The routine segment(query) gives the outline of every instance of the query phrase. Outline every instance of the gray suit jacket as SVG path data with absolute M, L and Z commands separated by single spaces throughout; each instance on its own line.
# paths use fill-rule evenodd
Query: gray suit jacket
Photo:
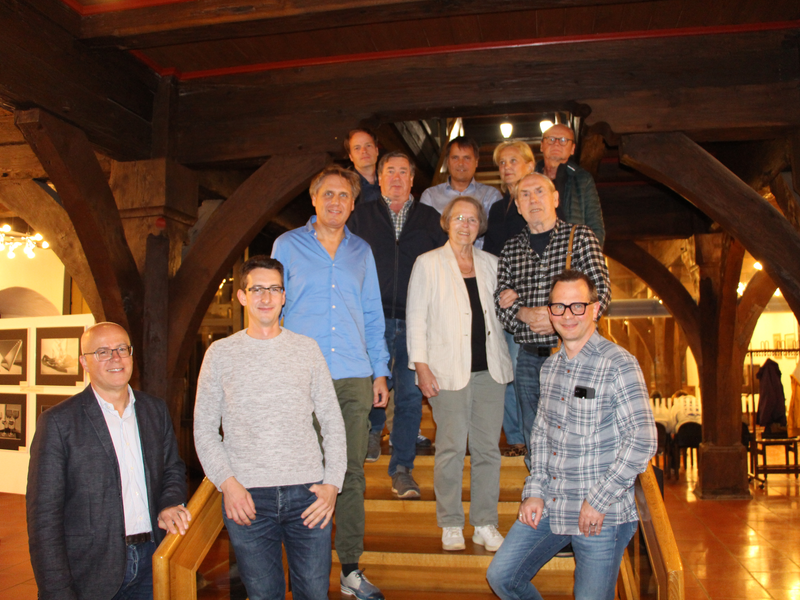
M 41 599 L 67 599 L 108 600 L 118 591 L 126 570 L 125 529 L 121 484 L 116 453 L 103 415 L 91 387 L 87 386 L 82 392 L 43 413 L 39 419 L 32 445 L 26 498 L 30 556 Z M 158 513 L 165 508 L 183 503 L 186 499 L 185 466 L 179 455 L 170 417 L 164 401 L 139 391 L 134 391 L 136 412 L 143 455 L 152 529 L 156 545 L 164 538 L 164 531 L 157 526 Z

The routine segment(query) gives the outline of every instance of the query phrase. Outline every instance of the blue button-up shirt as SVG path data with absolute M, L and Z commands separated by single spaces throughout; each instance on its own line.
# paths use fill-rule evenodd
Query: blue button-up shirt
M 274 242 L 272 256 L 283 264 L 285 271 L 286 303 L 284 309 L 284 326 L 288 329 L 315 339 L 319 345 L 327 362 L 333 379 L 390 376 L 388 366 L 389 356 L 384 337 L 385 323 L 375 261 L 370 245 L 344 227 L 344 236 L 333 259 L 318 240 L 313 224 L 317 218 L 313 215 L 306 225 L 283 234 Z
M 475 198 L 481 202 L 488 218 L 489 210 L 493 204 L 503 197 L 501 192 L 492 186 L 487 185 L 477 182 L 474 178 L 463 192 L 452 188 L 449 176 L 447 182 L 426 189 L 421 196 L 420 202 L 434 208 L 441 214 L 450 201 L 460 196 L 470 196 Z M 483 248 L 483 236 L 475 241 L 475 247 L 479 248 Z

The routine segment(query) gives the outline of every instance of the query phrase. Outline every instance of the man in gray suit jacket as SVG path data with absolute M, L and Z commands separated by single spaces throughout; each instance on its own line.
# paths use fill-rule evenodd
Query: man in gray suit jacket
M 81 363 L 91 377 L 91 384 L 80 393 L 41 414 L 32 444 L 26 498 L 30 556 L 41 599 L 98 600 L 152 598 L 152 555 L 165 534 L 161 530 L 184 534 L 191 518 L 183 504 L 186 498 L 185 466 L 179 455 L 171 420 L 164 401 L 139 391 L 135 392 L 128 386 L 133 366 L 129 336 L 121 326 L 111 323 L 99 323 L 86 330 L 81 339 Z

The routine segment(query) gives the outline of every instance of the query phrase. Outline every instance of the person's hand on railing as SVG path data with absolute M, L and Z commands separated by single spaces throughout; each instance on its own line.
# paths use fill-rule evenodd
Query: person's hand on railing
M 180 505 L 166 508 L 159 513 L 158 520 L 158 527 L 165 530 L 170 533 L 184 535 L 189 526 L 191 519 L 191 515 L 189 511 L 186 507 Z
M 232 475 L 222 483 L 221 488 L 223 493 L 224 503 L 227 517 L 239 525 L 249 526 L 256 515 L 256 509 L 251 495 L 244 486 L 237 481 Z
M 317 496 L 317 500 L 308 507 L 300 516 L 304 519 L 303 524 L 312 530 L 321 520 L 320 529 L 324 529 L 330 521 L 334 512 L 338 489 L 333 484 L 314 484 L 308 489 Z
M 544 508 L 544 500 L 536 497 L 529 497 L 522 501 L 518 514 L 518 520 L 527 525 L 535 529 L 536 530 L 541 519 Z
M 595 509 L 584 499 L 579 516 L 579 531 L 586 537 L 594 535 L 599 535 L 601 532 L 603 520 L 605 515 Z

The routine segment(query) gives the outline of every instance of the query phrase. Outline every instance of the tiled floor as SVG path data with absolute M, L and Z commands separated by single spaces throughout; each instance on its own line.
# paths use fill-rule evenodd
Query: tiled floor
M 696 482 L 696 470 L 687 474 L 682 470 L 679 482 L 668 482 L 665 486 L 665 501 L 685 569 L 686 600 L 766 599 L 785 600 L 800 600 L 800 481 L 793 476 L 770 475 L 765 489 L 751 488 L 753 495 L 750 500 L 728 500 L 722 501 L 698 500 L 692 492 Z M 770 455 L 770 463 L 779 463 L 782 457 Z
M 749 599 L 800 600 L 800 480 L 787 476 L 771 475 L 765 490 L 753 489 L 753 498 L 748 500 L 704 501 L 696 499 L 692 491 L 696 482 L 696 471 L 690 471 L 688 475 L 682 470 L 680 480 L 666 482 L 665 500 L 686 571 L 686 600 L 720 600 Z M 26 534 L 24 497 L 0 493 L 0 592 L 2 600 L 36 600 L 37 592 L 30 565 Z

